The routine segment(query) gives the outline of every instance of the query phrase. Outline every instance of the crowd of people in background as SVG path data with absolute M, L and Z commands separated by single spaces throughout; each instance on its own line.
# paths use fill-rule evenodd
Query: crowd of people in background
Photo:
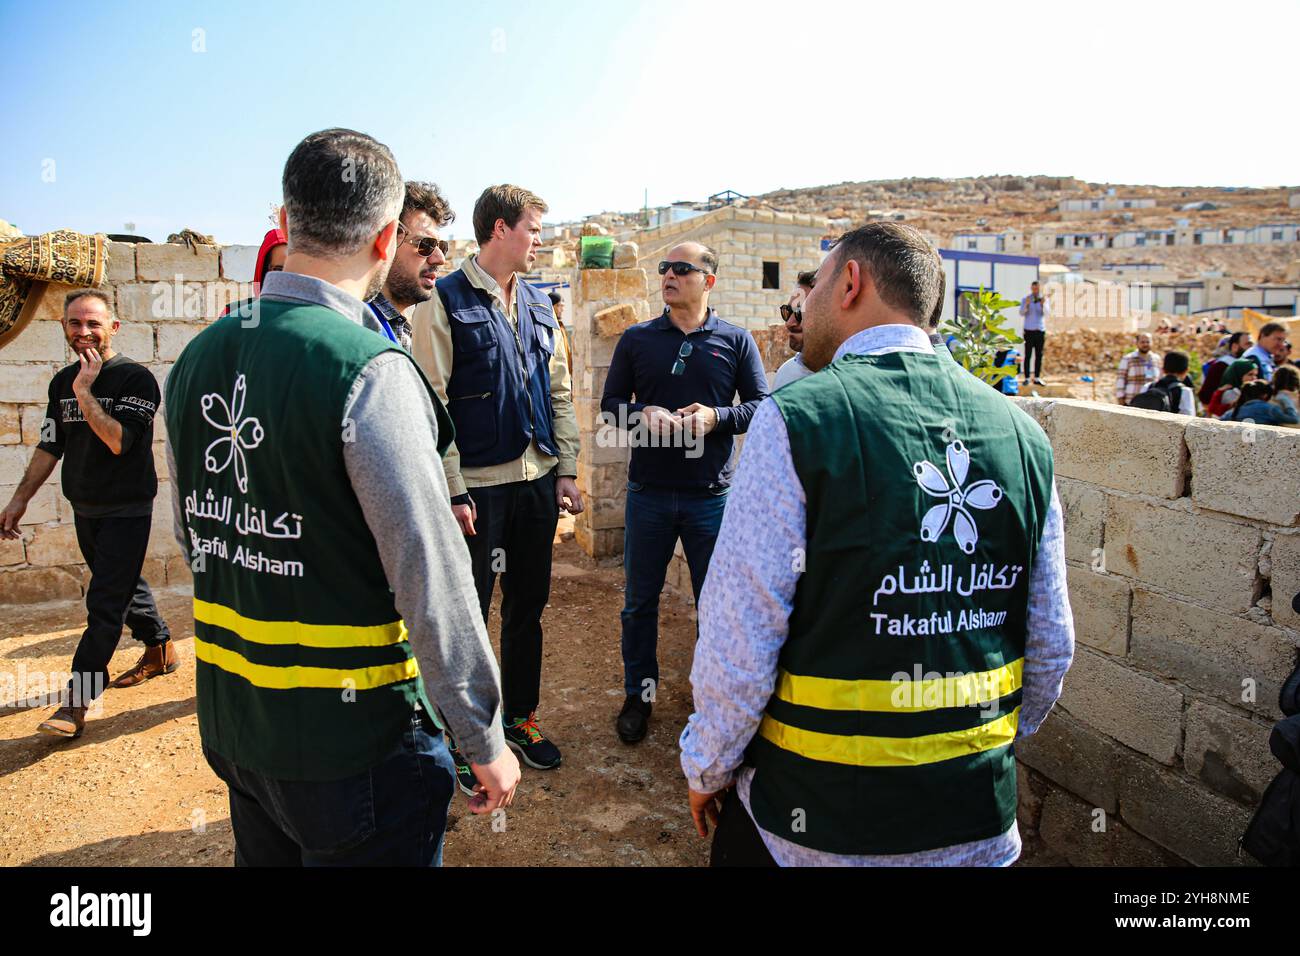
M 1151 333 L 1137 333 L 1134 350 L 1120 358 L 1114 396 L 1119 404 L 1186 415 L 1217 418 L 1221 420 L 1276 425 L 1300 425 L 1300 373 L 1292 359 L 1286 325 L 1271 321 L 1260 328 L 1255 342 L 1248 331 L 1231 331 L 1220 340 L 1211 359 L 1202 366 L 1199 389 L 1190 375 L 1191 358 L 1185 353 L 1173 350 L 1161 357 L 1154 353 Z

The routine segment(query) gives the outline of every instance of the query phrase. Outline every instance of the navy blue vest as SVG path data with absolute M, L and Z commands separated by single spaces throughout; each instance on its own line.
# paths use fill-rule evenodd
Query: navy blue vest
M 462 269 L 437 280 L 436 288 L 449 318 L 453 347 L 452 373 L 447 384 L 448 408 L 455 426 L 456 442 L 463 465 L 473 467 L 493 466 L 519 459 L 534 438 L 543 452 L 556 457 L 551 398 L 549 364 L 554 351 L 558 325 L 548 296 L 517 278 L 516 282 L 519 310 L 519 340 L 507 316 L 498 309 L 491 295 L 472 286 Z

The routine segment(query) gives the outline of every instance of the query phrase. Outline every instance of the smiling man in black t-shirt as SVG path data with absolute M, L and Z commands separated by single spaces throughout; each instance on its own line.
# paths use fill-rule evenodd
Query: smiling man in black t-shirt
M 0 538 L 20 538 L 19 523 L 31 498 L 63 457 L 62 490 L 73 506 L 78 543 L 92 576 L 86 597 L 88 624 L 74 655 L 68 702 L 39 726 L 42 733 L 75 738 L 83 732 L 86 708 L 103 690 L 108 677 L 107 666 L 119 642 L 124 623 L 147 648 L 138 663 L 110 685 L 116 687 L 134 686 L 154 676 L 174 671 L 178 665 L 168 629 L 141 574 L 148 544 L 157 481 L 152 450 L 153 418 L 160 400 L 160 388 L 147 368 L 112 350 L 112 339 L 119 328 L 107 295 L 95 289 L 69 293 L 64 306 L 63 330 L 79 361 L 57 372 L 49 387 L 49 405 L 41 436 L 21 483 L 0 515 Z

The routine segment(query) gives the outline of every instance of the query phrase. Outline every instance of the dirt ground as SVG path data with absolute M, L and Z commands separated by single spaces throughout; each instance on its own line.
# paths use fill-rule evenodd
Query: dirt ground
M 551 601 L 543 620 L 546 638 L 540 723 L 565 754 L 563 766 L 547 773 L 527 768 L 503 832 L 494 832 L 491 818 L 471 815 L 461 794 L 455 797 L 445 845 L 446 865 L 701 865 L 707 863 L 707 843 L 697 837 L 687 811 L 685 785 L 678 765 L 676 741 L 690 711 L 689 670 L 695 631 L 690 604 L 666 595 L 661 610 L 661 686 L 648 737 L 633 748 L 619 742 L 613 724 L 623 699 L 619 628 L 623 581 L 621 568 L 598 569 L 566 533 L 556 545 Z M 183 664 L 179 671 L 130 689 L 108 690 L 101 712 L 78 741 L 57 740 L 35 732 L 50 708 L 0 708 L 0 865 L 232 865 L 233 845 L 225 789 L 201 756 L 195 706 L 193 632 L 189 589 L 167 589 L 157 595 Z M 0 675 L 66 670 L 84 624 L 84 608 L 78 601 L 5 608 L 0 614 Z M 141 650 L 127 635 L 109 667 L 114 676 L 133 665 Z M 495 645 L 499 618 L 494 610 L 491 628 Z

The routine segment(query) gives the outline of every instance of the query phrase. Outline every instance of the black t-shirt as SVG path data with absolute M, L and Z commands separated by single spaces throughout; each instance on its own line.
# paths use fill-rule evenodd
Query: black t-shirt
M 158 489 L 152 446 L 153 420 L 161 399 L 157 382 L 150 370 L 119 353 L 104 363 L 90 391 L 107 413 L 122 425 L 122 453 L 116 456 L 86 422 L 73 391 L 73 383 L 81 367 L 77 362 L 59 371 L 51 381 L 46 419 L 38 447 L 63 460 L 62 489 L 77 513 L 89 517 L 149 515 Z

